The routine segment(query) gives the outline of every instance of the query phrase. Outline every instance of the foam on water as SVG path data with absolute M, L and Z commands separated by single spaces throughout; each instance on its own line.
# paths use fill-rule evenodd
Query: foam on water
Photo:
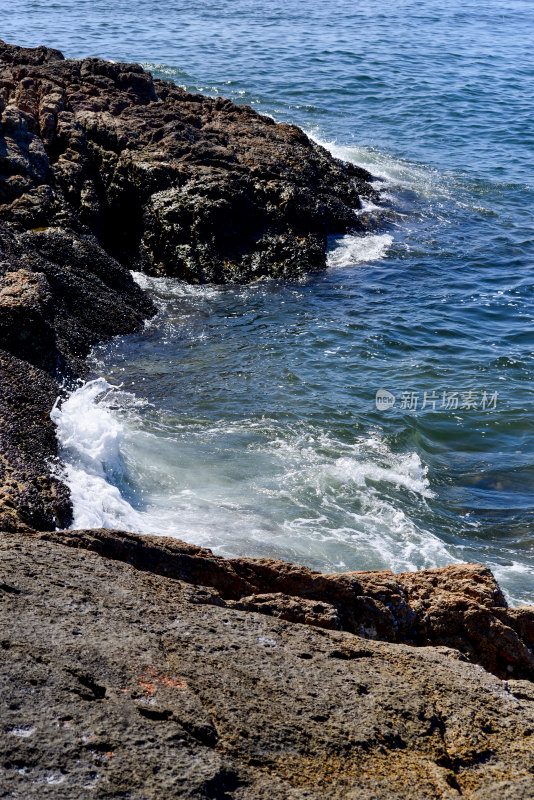
M 208 421 L 175 420 L 160 431 L 144 422 L 145 407 L 132 395 L 100 378 L 82 385 L 52 412 L 58 435 L 63 478 L 71 491 L 75 528 L 106 527 L 156 535 L 166 535 L 209 547 L 223 556 L 281 557 L 324 570 L 379 569 L 388 568 L 396 572 L 438 567 L 467 560 L 487 561 L 513 604 L 525 601 L 519 588 L 529 577 L 530 567 L 512 558 L 506 563 L 485 559 L 470 548 L 445 542 L 421 521 L 434 497 L 428 478 L 428 470 L 416 452 L 393 453 L 382 437 L 372 431 L 350 443 L 336 439 L 330 432 L 301 424 L 284 425 L 271 418 Z M 236 443 L 248 439 L 243 462 L 235 466 Z
M 172 278 L 148 276 L 141 272 L 133 271 L 131 274 L 140 287 L 149 291 L 157 291 L 156 300 L 161 302 L 162 298 L 164 299 L 166 295 L 170 295 L 174 298 L 179 297 L 193 297 L 197 296 L 208 297 L 213 297 L 219 293 L 220 287 L 205 285 L 199 285 L 189 284 L 182 280 Z
M 123 426 L 106 405 L 97 400 L 114 390 L 105 379 L 101 378 L 85 384 L 73 393 L 60 405 L 56 404 L 50 416 L 57 427 L 57 434 L 63 466 L 61 475 L 70 489 L 74 513 L 73 526 L 77 528 L 94 528 L 102 526 L 124 528 L 134 521 L 135 511 L 123 497 L 117 485 L 112 481 L 119 482 L 124 474 L 124 466 L 120 453 L 120 444 L 123 437 Z
M 328 254 L 327 265 L 332 268 L 343 268 L 358 264 L 381 260 L 387 255 L 387 251 L 393 241 L 393 236 L 389 234 L 367 234 L 362 236 L 348 235 L 336 239 L 334 248 Z
M 354 164 L 368 170 L 378 181 L 377 188 L 383 191 L 393 188 L 408 188 L 416 190 L 424 196 L 431 197 L 440 192 L 436 180 L 438 173 L 425 165 L 419 165 L 409 161 L 370 147 L 340 144 L 334 140 L 326 141 L 309 132 L 310 138 L 329 151 L 334 157 Z
M 75 528 L 108 527 L 193 540 L 226 555 L 261 555 L 296 557 L 313 565 L 342 569 L 368 565 L 405 570 L 456 560 L 437 537 L 415 525 L 389 495 L 403 490 L 424 501 L 432 496 L 425 469 L 416 453 L 393 454 L 377 436 L 361 437 L 351 445 L 337 441 L 323 431 L 282 427 L 273 420 L 243 420 L 239 422 L 177 426 L 166 429 L 165 444 L 171 448 L 170 459 L 161 453 L 162 440 L 143 428 L 136 399 L 100 378 L 81 386 L 53 411 L 63 463 L 63 478 L 71 490 Z M 191 459 L 190 448 L 230 448 L 229 437 L 251 433 L 256 432 L 248 449 L 264 466 L 248 483 L 244 475 L 235 487 L 224 468 L 199 472 L 199 464 Z M 136 477 L 128 474 L 128 464 L 143 465 L 151 474 L 141 494 L 131 489 Z M 181 465 L 173 481 L 173 463 Z M 122 419 L 117 418 L 117 408 L 122 408 Z

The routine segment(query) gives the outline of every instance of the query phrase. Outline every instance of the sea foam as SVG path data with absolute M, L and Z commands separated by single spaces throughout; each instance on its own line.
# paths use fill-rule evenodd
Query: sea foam
M 117 485 L 125 474 L 125 468 L 120 453 L 120 444 L 124 434 L 123 426 L 107 406 L 100 401 L 115 389 L 103 377 L 82 385 L 60 404 L 56 404 L 51 413 L 51 418 L 56 425 L 60 456 L 62 463 L 61 476 L 70 489 L 74 513 L 73 526 L 79 528 L 112 527 L 121 529 L 138 528 L 143 524 L 133 508 L 122 495 Z
M 360 236 L 347 235 L 336 239 L 333 247 L 329 252 L 327 258 L 327 265 L 332 268 L 345 268 L 353 265 L 377 261 L 385 257 L 389 248 L 393 242 L 393 236 L 386 234 L 368 234 Z
M 143 427 L 136 399 L 100 378 L 81 386 L 53 411 L 63 465 L 62 476 L 71 492 L 74 509 L 74 528 L 108 527 L 193 540 L 228 556 L 247 554 L 291 558 L 333 570 L 369 565 L 404 570 L 450 562 L 454 557 L 437 537 L 416 525 L 394 499 L 399 490 L 410 493 L 422 503 L 432 496 L 425 467 L 416 453 L 395 454 L 376 436 L 359 437 L 353 444 L 342 443 L 325 432 L 304 426 L 284 426 L 270 419 L 230 421 L 192 425 L 186 431 L 171 424 L 156 437 Z M 230 448 L 232 439 L 254 433 L 238 484 L 234 469 L 228 469 L 223 452 L 219 463 L 203 468 L 200 458 L 203 450 Z M 137 476 L 129 474 L 129 464 L 151 472 L 142 492 L 131 490 Z M 246 476 L 248 463 L 253 477 Z M 262 466 L 254 473 L 254 462 Z

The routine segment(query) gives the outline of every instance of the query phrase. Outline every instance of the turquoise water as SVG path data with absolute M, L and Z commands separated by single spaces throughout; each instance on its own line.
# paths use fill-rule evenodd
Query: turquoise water
M 223 554 L 279 556 L 327 570 L 389 567 L 397 571 L 475 560 L 492 566 L 512 602 L 534 601 L 533 252 L 533 159 L 534 7 L 526 0 L 439 3 L 408 0 L 353 3 L 243 2 L 71 2 L 19 2 L 14 11 L 5 4 L 2 37 L 11 42 L 57 46 L 67 55 L 141 61 L 156 74 L 197 91 L 228 96 L 282 120 L 296 122 L 338 156 L 364 165 L 380 178 L 381 204 L 364 211 L 376 219 L 375 235 L 332 239 L 328 271 L 298 284 L 265 283 L 246 288 L 192 288 L 175 281 L 141 280 L 156 294 L 161 311 L 142 333 L 97 348 L 91 359 L 98 381 L 81 388 L 56 415 L 78 525 L 107 525 L 168 534 L 213 547 Z M 382 388 L 396 397 L 392 408 L 376 408 L 375 395 Z

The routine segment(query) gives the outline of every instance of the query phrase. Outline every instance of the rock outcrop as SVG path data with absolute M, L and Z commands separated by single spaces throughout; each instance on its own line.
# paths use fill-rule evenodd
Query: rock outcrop
M 423 646 L 441 646 L 453 648 L 467 660 L 479 665 L 501 678 L 534 680 L 534 609 L 530 607 L 509 608 L 501 591 L 490 570 L 482 565 L 465 564 L 394 575 L 390 570 L 324 574 L 298 565 L 271 559 L 228 559 L 215 555 L 209 550 L 174 539 L 99 529 L 34 533 L 33 538 L 97 553 L 105 558 L 125 562 L 140 570 L 209 589 L 204 602 L 267 615 L 294 622 L 327 629 L 348 631 L 363 638 Z
M 327 234 L 366 229 L 366 218 L 358 213 L 360 196 L 375 197 L 368 172 L 334 159 L 295 126 L 279 125 L 246 107 L 189 93 L 168 82 L 154 79 L 137 64 L 115 64 L 97 59 L 67 60 L 57 50 L 20 48 L 0 41 L 0 410 L 0 529 L 49 528 L 68 523 L 71 513 L 67 490 L 50 472 L 56 449 L 48 414 L 62 384 L 85 375 L 84 359 L 93 343 L 137 330 L 156 309 L 130 276 L 132 267 L 152 274 L 177 276 L 192 282 L 248 281 L 266 276 L 295 278 L 325 266 Z
M 325 265 L 326 235 L 364 229 L 366 220 L 357 214 L 361 196 L 376 197 L 367 171 L 336 160 L 295 126 L 277 123 L 246 106 L 237 106 L 228 100 L 188 94 L 178 86 L 154 78 L 137 64 L 116 64 L 92 58 L 81 61 L 65 60 L 59 52 L 45 48 L 29 50 L 0 43 L 0 110 L 2 114 L 3 148 L 0 166 L 2 177 L 0 219 L 31 229 L 55 227 L 91 232 L 105 251 L 127 268 L 137 267 L 151 273 L 178 276 L 192 282 L 247 281 L 264 276 L 296 277 Z
M 334 580 L 271 562 L 226 562 L 228 579 L 223 591 L 224 562 L 186 545 L 150 540 L 137 555 L 146 559 L 141 570 L 116 557 L 120 545 L 126 558 L 143 540 L 109 534 L 111 558 L 86 550 L 93 532 L 71 533 L 70 544 L 79 536 L 79 549 L 60 544 L 60 533 L 50 538 L 8 533 L 0 538 L 2 633 L 0 642 L 2 723 L 0 781 L 3 797 L 63 800 L 109 799 L 272 800 L 446 800 L 463 797 L 478 800 L 531 800 L 534 790 L 534 684 L 525 680 L 502 681 L 467 660 L 458 650 L 443 646 L 417 647 L 368 639 L 349 632 L 316 627 L 242 609 L 223 597 L 229 591 L 277 588 L 264 582 L 278 566 L 281 587 L 313 591 L 313 582 Z M 482 570 L 415 574 L 408 592 L 431 607 L 432 603 L 487 602 L 496 586 Z M 368 577 L 377 590 L 387 576 Z M 212 562 L 219 590 L 209 585 Z M 173 578 L 160 574 L 168 559 Z M 105 534 L 97 533 L 94 540 L 107 547 Z M 406 575 L 389 581 L 407 587 Z M 312 614 L 324 615 L 317 602 Z
M 58 228 L 24 232 L 0 224 L 0 529 L 44 529 L 67 525 L 72 517 L 68 490 L 54 475 L 54 457 L 57 451 L 55 428 L 50 419 L 50 412 L 62 388 L 87 372 L 83 359 L 92 344 L 114 335 L 138 330 L 147 316 L 153 313 L 153 304 L 135 283 L 128 272 L 104 252 L 91 237 L 76 235 Z

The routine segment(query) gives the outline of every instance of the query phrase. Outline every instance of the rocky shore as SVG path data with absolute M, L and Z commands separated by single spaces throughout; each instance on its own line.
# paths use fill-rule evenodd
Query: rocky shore
M 192 798 L 248 800 L 455 798 L 520 800 L 534 797 L 534 608 L 509 608 L 490 571 L 476 564 L 415 573 L 365 572 L 326 575 L 274 560 L 226 559 L 179 541 L 104 530 L 72 531 L 69 491 L 55 474 L 56 438 L 49 412 L 59 394 L 87 374 L 84 359 L 93 343 L 139 329 L 154 310 L 152 300 L 132 281 L 131 269 L 198 282 L 243 282 L 268 277 L 291 279 L 325 266 L 327 235 L 367 230 L 360 198 L 377 199 L 371 174 L 333 158 L 295 126 L 278 125 L 245 106 L 192 94 L 152 77 L 137 64 L 115 64 L 95 59 L 72 61 L 45 46 L 31 50 L 0 43 L 0 524 L 2 629 L 0 798 Z
M 135 268 L 153 275 L 171 275 L 193 282 L 244 282 L 266 277 L 294 278 L 325 267 L 327 235 L 364 230 L 370 223 L 358 212 L 361 197 L 377 198 L 369 172 L 334 159 L 296 127 L 279 123 L 229 101 L 188 94 L 174 84 L 154 79 L 137 64 L 115 64 L 97 59 L 65 60 L 60 52 L 43 47 L 28 49 L 0 43 L 0 415 L 3 420 L 0 445 L 0 529 L 51 528 L 69 523 L 70 505 L 67 490 L 49 474 L 48 459 L 55 454 L 54 429 L 47 415 L 63 383 L 85 376 L 83 358 L 95 342 L 138 329 L 155 310 L 150 299 L 134 282 L 129 271 Z

